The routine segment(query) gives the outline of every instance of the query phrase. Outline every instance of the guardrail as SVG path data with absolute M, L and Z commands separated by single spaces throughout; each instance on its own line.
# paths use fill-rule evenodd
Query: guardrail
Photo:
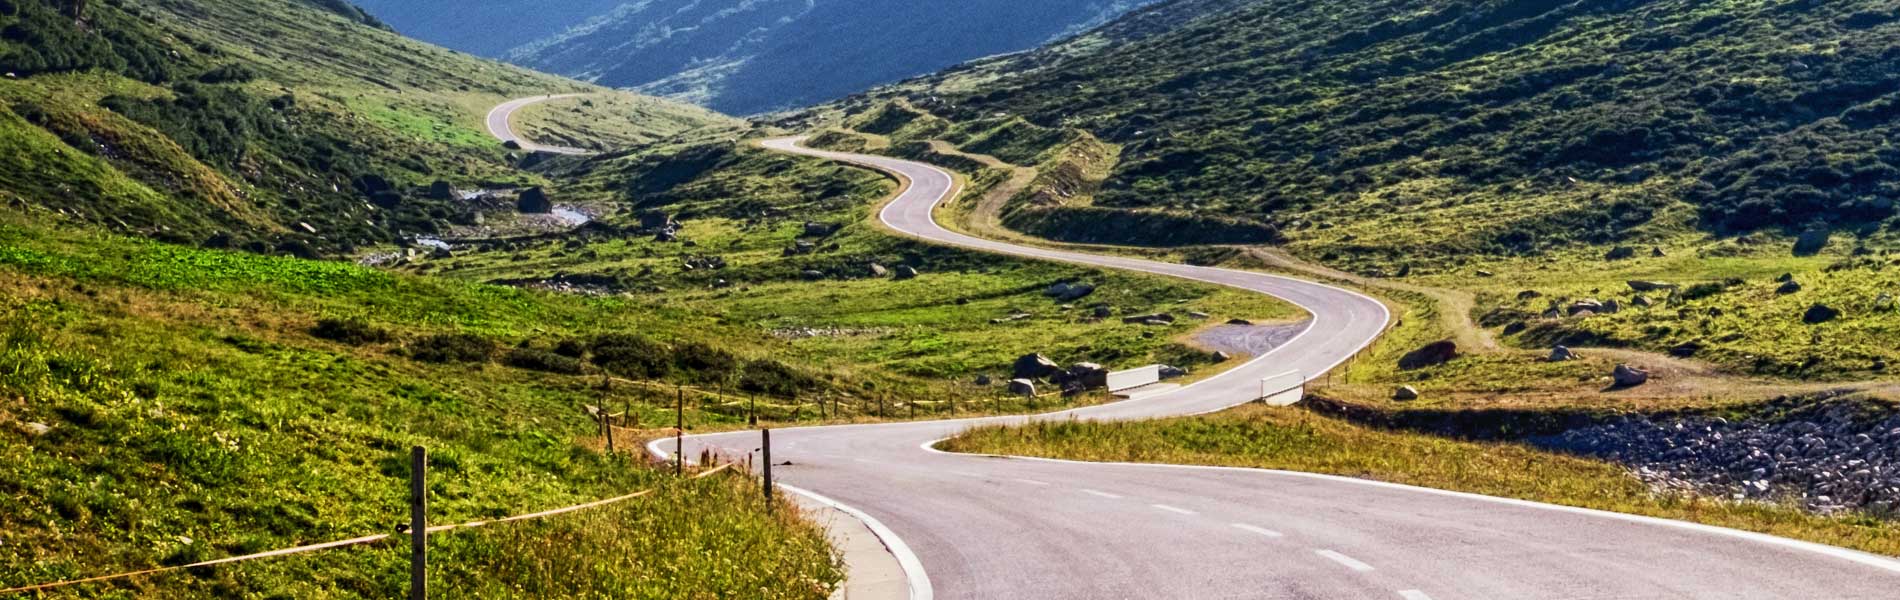
M 1161 382 L 1161 365 L 1156 364 L 1108 373 L 1106 386 L 1109 392 L 1117 392 L 1140 387 Z
M 1266 404 L 1276 406 L 1288 406 L 1296 403 L 1303 399 L 1305 379 L 1301 371 L 1291 371 L 1281 374 L 1261 379 L 1261 392 L 1258 399 Z

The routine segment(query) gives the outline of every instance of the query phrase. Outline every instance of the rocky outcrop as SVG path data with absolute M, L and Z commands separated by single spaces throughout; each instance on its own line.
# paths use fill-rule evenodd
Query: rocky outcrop
M 1641 386 L 1647 383 L 1652 375 L 1649 371 L 1624 364 L 1618 364 L 1613 370 L 1611 376 L 1615 386 L 1622 388 Z
M 1426 345 L 1404 355 L 1398 362 L 1399 369 L 1408 370 L 1417 370 L 1446 363 L 1458 357 L 1459 353 L 1456 343 L 1450 340 L 1440 340 Z
M 1020 379 L 1040 379 L 1049 377 L 1061 371 L 1061 367 L 1052 360 L 1042 354 L 1029 354 L 1019 358 L 1013 363 L 1012 370 L 1013 377 Z
M 1007 392 L 1012 395 L 1031 397 L 1037 394 L 1035 383 L 1028 379 L 1017 378 L 1010 381 L 1007 386 Z
M 1398 401 L 1412 401 L 1417 400 L 1421 397 L 1419 392 L 1415 387 L 1409 386 L 1399 386 L 1393 393 L 1393 400 Z
M 1813 305 L 1804 313 L 1803 321 L 1808 324 L 1820 324 L 1835 320 L 1841 316 L 1841 312 L 1839 310 L 1826 305 L 1817 303 Z
M 1548 358 L 1548 362 L 1564 362 L 1576 360 L 1579 358 L 1571 349 L 1565 346 L 1559 345 L 1553 348 Z
M 553 204 L 543 189 L 539 187 L 533 187 L 523 190 L 517 197 L 517 208 L 521 213 L 532 214 L 547 214 L 552 212 Z

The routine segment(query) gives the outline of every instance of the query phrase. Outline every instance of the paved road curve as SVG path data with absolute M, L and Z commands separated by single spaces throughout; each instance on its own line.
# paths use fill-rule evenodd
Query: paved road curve
M 1228 373 L 1163 396 L 1032 417 L 776 430 L 774 459 L 794 463 L 775 470 L 783 484 L 862 513 L 906 565 L 913 599 L 1296 598 L 1345 599 L 1573 599 L 1577 598 L 1900 599 L 1900 564 L 1886 558 L 1788 540 L 1696 525 L 1324 476 L 1261 470 L 1081 463 L 943 454 L 926 446 L 974 424 L 1044 419 L 1136 419 L 1207 412 L 1257 397 L 1259 378 L 1291 370 L 1320 374 L 1376 337 L 1390 317 L 1380 303 L 1349 291 L 1269 275 L 1013 246 L 947 231 L 933 222 L 930 209 L 954 191 L 954 178 L 931 166 L 896 159 L 815 151 L 789 139 L 767 142 L 771 149 L 853 163 L 900 175 L 912 184 L 879 217 L 903 235 L 990 252 L 1181 277 L 1258 291 L 1298 304 L 1315 315 L 1308 332 L 1273 352 Z M 756 449 L 756 432 L 687 437 L 688 457 L 708 447 L 735 456 Z M 658 454 L 674 449 L 669 439 L 649 446 Z
M 486 124 L 491 135 L 505 142 L 512 141 L 518 143 L 524 151 L 572 155 L 580 155 L 593 154 L 589 150 L 537 144 L 518 135 L 512 126 L 512 120 L 515 113 L 526 106 L 548 101 L 581 96 L 583 94 L 562 94 L 558 95 L 539 96 L 512 100 L 497 106 L 487 115 Z

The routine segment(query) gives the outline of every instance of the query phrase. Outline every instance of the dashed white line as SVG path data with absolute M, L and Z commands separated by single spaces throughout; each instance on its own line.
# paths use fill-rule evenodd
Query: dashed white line
M 1423 592 L 1418 590 L 1403 590 L 1398 592 L 1399 596 L 1406 600 L 1432 600 L 1430 596 Z
M 1165 511 L 1185 515 L 1194 515 L 1199 514 L 1187 509 L 1161 504 L 1152 504 L 1151 506 L 1154 508 Z
M 1234 523 L 1230 525 L 1234 528 L 1264 536 L 1276 538 L 1283 537 L 1282 533 L 1247 524 L 1238 523 Z
M 1374 570 L 1372 566 L 1335 551 L 1327 550 L 1317 550 L 1316 554 L 1334 561 L 1352 570 L 1360 572 L 1368 572 Z
M 1088 494 L 1107 499 L 1122 499 L 1123 496 L 1091 489 L 1082 489 L 1081 491 Z
M 1037 486 L 1046 486 L 1050 485 L 1050 483 L 1037 480 L 1029 479 L 1015 478 L 1014 480 L 1021 483 Z

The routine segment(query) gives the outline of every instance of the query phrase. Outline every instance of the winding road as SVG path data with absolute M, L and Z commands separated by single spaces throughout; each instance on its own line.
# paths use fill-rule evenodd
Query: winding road
M 505 142 L 516 142 L 523 151 L 570 155 L 585 155 L 593 152 L 583 149 L 542 145 L 520 136 L 515 131 L 512 124 L 515 113 L 528 106 L 549 101 L 582 96 L 584 94 L 560 94 L 516 99 L 501 104 L 492 109 L 485 119 L 487 128 L 491 135 Z
M 956 178 L 933 166 L 898 159 L 813 150 L 793 138 L 765 142 L 773 150 L 850 163 L 894 174 L 908 184 L 878 217 L 902 235 L 978 251 L 1185 278 L 1269 294 L 1302 307 L 1314 315 L 1305 333 L 1245 365 L 1179 390 L 1117 403 L 1036 416 L 773 430 L 775 473 L 784 488 L 858 516 L 901 562 L 912 600 L 1234 598 L 1449 600 L 1627 598 L 1787 599 L 1892 599 L 1900 596 L 1900 561 L 1826 546 L 1708 526 L 1322 475 L 1253 469 L 1094 463 L 949 454 L 932 449 L 933 443 L 974 425 L 1061 419 L 1127 420 L 1198 414 L 1253 401 L 1263 378 L 1287 372 L 1321 374 L 1375 340 L 1391 318 L 1381 302 L 1354 292 L 1286 277 L 1011 245 L 945 230 L 934 221 L 931 209 L 957 192 Z M 756 431 L 687 437 L 686 457 L 710 449 L 731 457 L 757 449 Z M 660 440 L 648 449 L 663 458 L 676 450 L 673 440 Z

